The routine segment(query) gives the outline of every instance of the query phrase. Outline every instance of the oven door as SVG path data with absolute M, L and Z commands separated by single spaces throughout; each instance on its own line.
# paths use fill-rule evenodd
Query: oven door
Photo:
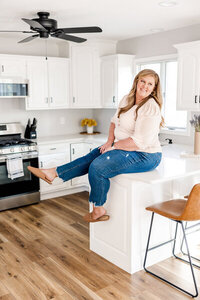
M 39 179 L 31 174 L 27 169 L 28 166 L 38 167 L 38 157 L 33 157 L 35 156 L 31 155 L 28 158 L 28 154 L 23 157 L 23 164 L 24 176 L 12 180 L 8 178 L 8 174 L 6 164 L 6 159 L 4 160 L 0 160 L 0 200 L 3 198 L 17 195 L 28 194 L 32 193 L 39 192 Z

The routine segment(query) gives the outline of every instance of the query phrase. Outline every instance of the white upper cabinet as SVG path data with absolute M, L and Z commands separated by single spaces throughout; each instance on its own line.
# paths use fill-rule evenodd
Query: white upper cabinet
M 29 95 L 26 100 L 26 108 L 27 110 L 32 109 L 47 109 L 49 106 L 48 90 L 47 71 L 47 65 L 46 61 L 42 58 L 40 59 L 33 59 L 28 61 L 27 64 L 27 77 L 29 82 L 29 86 L 28 95 Z
M 105 108 L 116 108 L 119 102 L 124 95 L 128 94 L 131 89 L 133 81 L 133 71 L 134 55 L 117 54 L 113 55 L 105 56 L 101 57 L 101 94 L 102 106 Z
M 50 106 L 53 108 L 62 108 L 69 107 L 69 60 L 67 59 L 55 59 L 49 58 L 48 61 L 48 80 L 49 94 Z
M 98 51 L 94 46 L 71 46 L 71 79 L 72 85 L 71 106 L 75 108 L 91 108 L 100 107 L 100 62 L 99 58 Z
M 26 62 L 25 57 L 16 56 L 12 55 L 8 56 L 4 55 L 0 55 L 0 76 L 3 77 L 9 78 L 12 77 L 16 77 L 25 79 L 26 77 Z
M 176 45 L 175 46 L 178 50 L 178 72 L 177 93 L 177 110 L 200 110 L 200 41 L 193 42 Z
M 32 58 L 27 61 L 27 78 L 29 81 L 29 96 L 26 100 L 26 110 L 42 109 L 46 109 L 65 108 L 69 107 L 69 60 L 64 58 L 49 58 L 47 59 L 39 57 L 40 58 Z

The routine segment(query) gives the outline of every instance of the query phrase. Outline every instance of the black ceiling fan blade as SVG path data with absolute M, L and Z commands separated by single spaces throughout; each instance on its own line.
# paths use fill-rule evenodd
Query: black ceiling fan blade
M 43 26 L 38 22 L 34 20 L 31 20 L 23 18 L 21 19 L 28 24 L 33 28 L 36 29 L 40 29 L 38 30 L 43 31 L 47 32 L 46 28 Z
M 52 33 L 54 34 L 51 34 L 51 36 L 57 38 L 70 41 L 80 43 L 85 42 L 87 39 L 82 38 L 74 36 L 63 34 L 65 33 L 58 33 L 60 34 L 56 33 Z
M 55 31 L 59 31 L 60 30 L 65 33 L 89 33 L 102 32 L 102 29 L 100 27 L 94 26 L 92 27 L 84 27 L 68 28 L 59 28 Z
M 31 36 L 24 39 L 18 42 L 19 43 L 25 43 L 31 41 L 39 36 L 39 34 L 37 34 L 32 36 Z
M 10 33 L 14 32 L 13 33 L 19 32 L 24 33 L 34 33 L 36 32 L 28 31 L 20 31 L 6 30 L 0 30 L 0 32 L 6 32 L 4 33 L 12 32 Z

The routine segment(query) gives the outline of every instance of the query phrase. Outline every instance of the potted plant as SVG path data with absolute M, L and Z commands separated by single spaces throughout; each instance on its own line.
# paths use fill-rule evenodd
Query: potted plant
M 190 121 L 191 126 L 195 128 L 194 141 L 194 154 L 195 154 L 199 155 L 200 153 L 200 115 L 198 115 L 194 114 L 193 118 Z
M 81 125 L 82 127 L 87 126 L 87 132 L 88 134 L 92 134 L 93 132 L 94 125 L 95 126 L 97 126 L 97 123 L 95 119 L 90 119 L 86 118 L 81 121 Z

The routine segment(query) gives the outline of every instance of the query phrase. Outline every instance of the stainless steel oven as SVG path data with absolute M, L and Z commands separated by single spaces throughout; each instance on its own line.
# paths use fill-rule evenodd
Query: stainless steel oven
M 20 126 L 17 125 L 17 130 L 15 125 L 11 124 L 0 124 L 0 211 L 12 208 L 31 204 L 36 203 L 40 201 L 39 186 L 39 179 L 31 174 L 27 169 L 28 166 L 38 167 L 38 155 L 36 143 L 26 139 L 22 139 L 19 130 Z M 22 166 L 24 175 L 20 177 L 13 179 L 8 178 L 7 162 L 6 164 L 8 158 L 15 153 L 20 154 L 22 162 Z M 15 128 L 15 133 L 13 133 L 13 128 Z M 2 134 L 2 132 L 6 133 L 8 134 Z

